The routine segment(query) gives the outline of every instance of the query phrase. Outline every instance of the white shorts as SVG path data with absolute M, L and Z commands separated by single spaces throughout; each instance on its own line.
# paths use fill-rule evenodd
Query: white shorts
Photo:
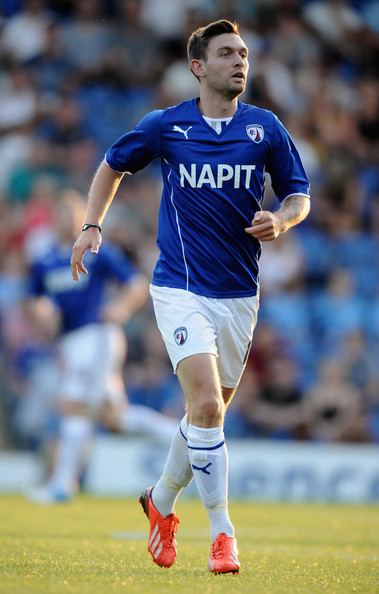
M 150 293 L 152 297 L 157 324 L 164 341 L 175 372 L 180 361 L 192 355 L 204 353 L 210 353 L 217 357 L 218 367 L 222 387 L 235 388 L 239 382 L 244 369 L 251 344 L 253 332 L 256 324 L 259 302 L 259 296 L 239 298 L 216 299 L 197 295 L 191 292 L 179 289 L 150 285 Z
M 62 375 L 59 389 L 59 393 L 62 399 L 84 402 L 93 407 L 98 407 L 104 401 L 118 401 L 125 398 L 125 391 L 122 371 L 126 353 L 126 340 L 123 330 L 115 325 L 107 324 L 91 324 L 68 333 L 61 338 L 61 369 Z

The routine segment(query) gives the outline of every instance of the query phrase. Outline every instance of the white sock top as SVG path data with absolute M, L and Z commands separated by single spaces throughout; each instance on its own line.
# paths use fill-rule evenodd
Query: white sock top
M 224 435 L 223 426 L 219 426 L 211 428 L 206 428 L 195 426 L 189 423 L 187 436 L 188 442 L 188 447 L 195 447 L 200 448 L 203 446 L 206 450 L 208 446 L 209 447 L 215 446 L 223 443 L 224 439 Z

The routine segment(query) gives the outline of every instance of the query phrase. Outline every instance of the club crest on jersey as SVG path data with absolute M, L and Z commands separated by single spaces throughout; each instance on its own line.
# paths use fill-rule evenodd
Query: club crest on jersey
M 256 143 L 260 143 L 263 140 L 264 136 L 264 130 L 263 126 L 256 124 L 251 124 L 246 126 L 246 131 L 248 136 L 252 141 Z
M 187 339 L 188 333 L 186 328 L 184 327 L 178 327 L 174 332 L 174 337 L 175 341 L 178 346 L 183 346 Z

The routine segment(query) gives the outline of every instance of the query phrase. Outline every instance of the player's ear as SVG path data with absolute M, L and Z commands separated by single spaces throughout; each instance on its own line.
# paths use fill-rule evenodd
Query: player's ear
M 190 68 L 193 74 L 199 79 L 204 76 L 205 72 L 204 69 L 204 64 L 203 60 L 199 59 L 192 59 L 190 62 Z

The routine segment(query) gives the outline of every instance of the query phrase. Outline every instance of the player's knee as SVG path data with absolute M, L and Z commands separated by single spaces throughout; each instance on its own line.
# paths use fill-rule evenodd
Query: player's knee
M 196 425 L 203 426 L 213 427 L 221 424 L 223 419 L 224 409 L 224 404 L 221 398 L 217 396 L 199 399 L 191 405 L 191 423 Z

